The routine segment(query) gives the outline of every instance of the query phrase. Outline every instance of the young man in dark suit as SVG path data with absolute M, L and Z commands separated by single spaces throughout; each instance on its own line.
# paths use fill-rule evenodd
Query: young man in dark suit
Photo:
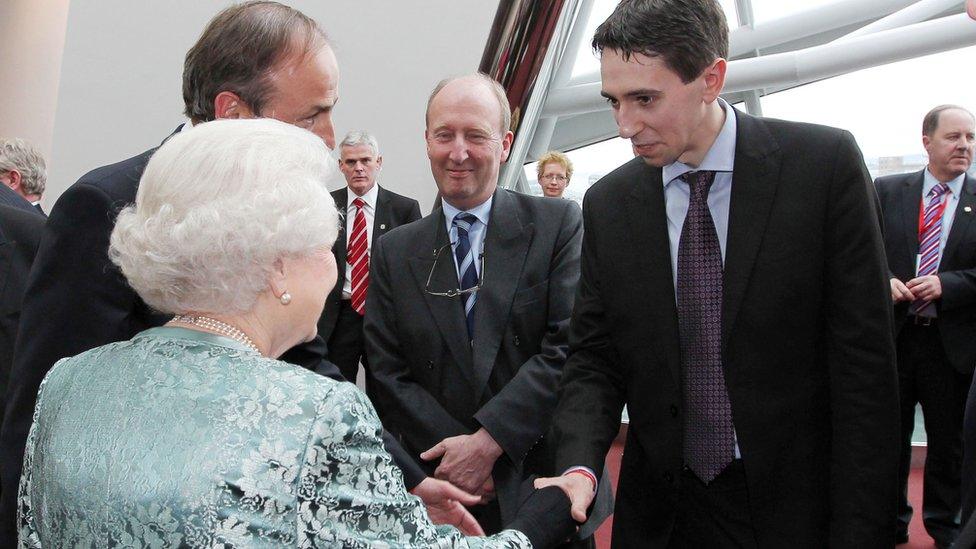
M 907 541 L 912 512 L 907 496 L 916 405 L 921 402 L 928 442 L 923 483 L 923 523 L 939 548 L 951 546 L 959 530 L 963 414 L 976 359 L 976 224 L 971 223 L 976 205 L 976 181 L 966 175 L 976 146 L 973 115 L 961 107 L 945 105 L 932 109 L 922 120 L 922 141 L 929 158 L 927 167 L 918 172 L 880 177 L 875 183 L 882 207 L 891 296 L 894 307 L 901 415 L 901 452 L 896 535 L 900 544 Z
M 614 548 L 646 547 L 891 547 L 897 456 L 897 394 L 887 277 L 873 189 L 858 148 L 848 132 L 832 128 L 752 117 L 737 111 L 718 97 L 725 81 L 728 29 L 722 8 L 713 0 L 633 0 L 621 3 L 597 31 L 592 44 L 601 54 L 602 87 L 623 138 L 631 140 L 638 157 L 610 173 L 588 190 L 585 200 L 581 279 L 572 321 L 570 348 L 554 420 L 559 477 L 537 481 L 536 486 L 560 484 L 574 500 L 575 515 L 581 519 L 592 497 L 594 476 L 619 429 L 621 408 L 627 404 L 630 421 L 617 492 L 613 538 Z
M 107 255 L 109 239 L 118 211 L 134 201 L 140 177 L 154 149 L 132 158 L 91 171 L 66 191 L 52 209 L 27 286 L 21 328 L 7 394 L 7 408 L 0 436 L 0 474 L 3 490 L 0 500 L 0 547 L 16 546 L 16 496 L 26 441 L 38 388 L 45 374 L 57 360 L 111 342 L 129 339 L 139 331 L 165 323 L 169 318 L 155 313 L 136 295 Z M 275 2 L 253 1 L 231 6 L 215 16 L 186 57 L 183 90 L 186 112 L 193 125 L 221 118 L 252 118 L 266 115 L 305 128 L 319 136 L 330 149 L 335 145 L 331 114 L 337 96 L 338 72 L 335 56 L 318 24 L 297 10 Z M 478 533 L 477 525 L 458 502 L 478 500 L 441 481 L 429 478 L 392 438 L 386 437 L 387 447 L 404 473 L 406 485 L 425 501 L 434 522 L 462 525 L 467 533 Z M 291 349 L 282 359 L 342 380 L 336 365 L 324 360 L 325 344 L 320 338 Z
M 506 160 L 512 140 L 508 102 L 501 85 L 483 74 L 446 80 L 436 87 L 428 102 L 426 138 L 431 167 L 443 204 L 422 220 L 391 231 L 375 244 L 365 322 L 366 346 L 383 423 L 400 438 L 409 452 L 428 463 L 427 472 L 484 497 L 485 504 L 471 508 L 487 532 L 497 532 L 514 518 L 524 480 L 534 475 L 549 474 L 549 443 L 546 437 L 567 347 L 566 333 L 579 271 L 578 261 L 582 228 L 579 206 L 570 201 L 551 201 L 497 188 L 500 165 Z
M 339 167 L 347 183 L 347 187 L 331 192 L 338 210 L 346 215 L 340 225 L 340 234 L 333 248 L 339 272 L 338 280 L 327 300 L 319 325 L 319 334 L 327 343 L 329 360 L 337 365 L 345 379 L 355 383 L 360 361 L 366 369 L 367 390 L 370 383 L 363 338 L 363 318 L 369 283 L 369 259 L 375 242 L 393 228 L 421 219 L 419 203 L 415 200 L 390 191 L 377 184 L 377 177 L 383 166 L 377 140 L 367 132 L 355 131 L 346 135 L 339 145 Z

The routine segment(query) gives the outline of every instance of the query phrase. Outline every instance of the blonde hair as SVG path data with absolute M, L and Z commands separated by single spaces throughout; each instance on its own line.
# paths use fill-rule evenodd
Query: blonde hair
M 541 182 L 546 164 L 556 163 L 562 166 L 566 170 L 567 181 L 572 178 L 573 170 L 573 165 L 569 158 L 564 154 L 558 151 L 548 151 L 539 158 L 537 165 L 537 179 Z

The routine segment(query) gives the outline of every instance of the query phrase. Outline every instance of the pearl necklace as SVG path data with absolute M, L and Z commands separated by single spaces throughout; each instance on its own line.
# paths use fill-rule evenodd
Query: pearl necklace
M 260 354 L 259 349 L 250 337 L 237 327 L 209 317 L 203 316 L 197 316 L 181 314 L 174 317 L 171 322 L 177 322 L 192 325 L 212 331 L 220 335 L 226 336 L 247 346 Z

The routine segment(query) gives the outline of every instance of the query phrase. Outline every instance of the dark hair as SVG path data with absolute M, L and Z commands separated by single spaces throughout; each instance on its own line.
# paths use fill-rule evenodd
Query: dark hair
M 196 43 L 186 54 L 183 77 L 183 95 L 186 115 L 195 123 L 216 118 L 214 102 L 217 95 L 225 91 L 233 92 L 258 115 L 273 92 L 270 79 L 279 62 L 295 53 L 307 54 L 328 43 L 326 35 L 314 20 L 297 10 L 273 1 L 251 1 L 229 7 L 216 15 L 209 23 Z
M 598 27 L 592 41 L 592 49 L 602 54 L 604 50 L 609 49 L 620 52 L 626 61 L 632 54 L 641 54 L 651 57 L 661 57 L 668 68 L 676 73 L 686 84 L 694 80 L 717 58 L 728 58 L 728 25 L 723 10 L 716 0 L 622 0 L 610 17 Z
M 923 119 L 922 128 L 923 135 L 931 137 L 937 129 L 941 113 L 948 110 L 960 110 L 967 113 L 971 118 L 975 118 L 972 113 L 963 107 L 951 104 L 945 104 L 936 107 L 930 110 Z

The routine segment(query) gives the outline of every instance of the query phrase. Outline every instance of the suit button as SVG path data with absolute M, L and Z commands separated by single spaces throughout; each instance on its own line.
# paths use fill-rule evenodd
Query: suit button
M 432 360 L 428 360 L 427 363 L 427 367 L 428 369 L 432 369 L 434 364 Z
M 678 415 L 678 409 L 676 405 L 672 405 L 671 404 L 670 409 L 671 416 L 676 418 Z
M 665 472 L 663 476 L 664 480 L 669 484 L 674 482 L 674 477 L 672 473 L 670 472 Z
M 514 339 L 513 339 L 515 347 L 520 345 L 520 340 L 518 336 L 514 336 Z

